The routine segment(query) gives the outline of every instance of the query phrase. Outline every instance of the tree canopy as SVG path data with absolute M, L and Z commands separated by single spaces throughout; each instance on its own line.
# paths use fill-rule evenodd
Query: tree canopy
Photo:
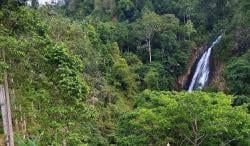
M 12 120 L 15 136 L 16 145 L 113 145 L 178 145 L 237 145 L 248 146 L 250 142 L 250 125 L 249 121 L 250 101 L 250 69 L 249 63 L 250 33 L 249 0 L 105 0 L 60 0 L 41 5 L 38 0 L 1 0 L 0 5 L 0 85 L 3 84 L 4 72 L 7 75 L 11 100 Z M 210 44 L 212 39 L 217 35 L 222 35 L 222 40 L 213 50 L 211 57 L 211 73 L 209 86 L 198 92 L 189 93 L 184 91 L 184 84 L 192 73 L 192 65 L 196 64 L 196 60 Z M 0 142 L 2 141 L 3 129 L 0 124 Z
M 135 110 L 122 116 L 119 122 L 117 132 L 117 140 L 120 145 L 145 145 L 149 144 L 156 145 L 165 145 L 168 143 L 175 145 L 192 145 L 196 146 L 201 145 L 226 145 L 230 143 L 232 144 L 245 145 L 249 144 L 248 142 L 250 127 L 249 116 L 245 107 L 232 107 L 231 104 L 232 97 L 221 93 L 213 93 L 195 92 L 191 93 L 181 92 L 180 93 L 174 92 L 158 92 L 146 90 L 136 97 Z

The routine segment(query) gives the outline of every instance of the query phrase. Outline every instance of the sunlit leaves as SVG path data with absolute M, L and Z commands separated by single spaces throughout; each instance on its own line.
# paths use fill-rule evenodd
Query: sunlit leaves
M 188 145 L 201 143 L 203 145 L 216 145 L 228 143 L 235 141 L 238 143 L 243 142 L 249 137 L 250 127 L 249 116 L 245 107 L 232 107 L 231 104 L 232 97 L 221 93 L 213 93 L 195 92 L 191 93 L 183 92 L 178 93 L 176 92 L 159 92 L 146 90 L 136 98 L 137 100 L 134 111 L 124 115 L 119 124 L 118 133 L 118 142 L 122 144 L 126 144 L 130 145 L 142 143 L 145 144 L 152 144 L 159 145 L 168 142 L 178 145 L 183 144 Z
M 58 45 L 52 48 L 48 48 L 47 59 L 48 62 L 51 66 L 50 76 L 52 75 L 51 79 L 60 91 L 61 92 L 59 95 L 63 96 L 69 99 L 74 97 L 79 98 L 84 98 L 87 92 L 87 86 L 85 83 L 81 74 L 81 72 L 83 68 L 81 60 L 77 57 L 73 55 L 71 55 L 69 51 L 65 46 L 61 45 Z

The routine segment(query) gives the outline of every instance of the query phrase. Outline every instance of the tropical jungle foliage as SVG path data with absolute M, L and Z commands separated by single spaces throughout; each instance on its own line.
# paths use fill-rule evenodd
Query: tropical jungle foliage
M 50 4 L 40 5 L 38 0 L 0 0 L 0 7 L 0 80 L 2 84 L 3 72 L 7 72 L 10 91 L 14 131 L 16 145 L 24 146 L 37 145 L 146 145 L 191 145 L 195 146 L 204 145 L 250 145 L 250 50 L 250 0 L 123 0 L 59 0 Z M 221 33 L 223 37 L 221 42 L 213 51 L 213 63 L 218 62 L 223 65 L 222 72 L 218 77 L 225 82 L 222 92 L 199 91 L 191 93 L 182 91 L 177 82 L 180 76 L 188 71 L 189 62 L 195 52 Z

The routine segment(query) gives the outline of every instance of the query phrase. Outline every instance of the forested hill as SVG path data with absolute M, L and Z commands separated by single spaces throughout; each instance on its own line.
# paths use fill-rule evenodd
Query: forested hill
M 0 83 L 3 84 L 4 72 L 7 72 L 10 93 L 15 145 L 20 146 L 41 146 L 54 145 L 71 146 L 122 145 L 135 146 L 146 145 L 163 146 L 169 144 L 174 146 L 191 145 L 195 146 L 228 145 L 250 146 L 250 6 L 250 0 L 64 0 L 58 0 L 50 4 L 42 5 L 36 0 L 0 0 L 0 47 L 1 51 L 0 66 Z M 209 85 L 201 91 L 187 92 L 183 89 L 186 83 L 180 84 L 180 78 L 187 81 L 194 62 L 218 35 L 222 35 L 222 40 L 213 49 L 211 61 L 212 67 Z

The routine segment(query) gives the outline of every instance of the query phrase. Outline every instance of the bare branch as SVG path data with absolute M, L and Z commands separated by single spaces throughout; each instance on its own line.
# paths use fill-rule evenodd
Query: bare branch
M 207 135 L 205 135 L 201 136 L 203 137 L 198 144 L 198 146 L 202 144 L 202 142 L 206 139 Z
M 194 145 L 196 144 L 185 134 L 184 135 L 187 139 L 189 141 Z

